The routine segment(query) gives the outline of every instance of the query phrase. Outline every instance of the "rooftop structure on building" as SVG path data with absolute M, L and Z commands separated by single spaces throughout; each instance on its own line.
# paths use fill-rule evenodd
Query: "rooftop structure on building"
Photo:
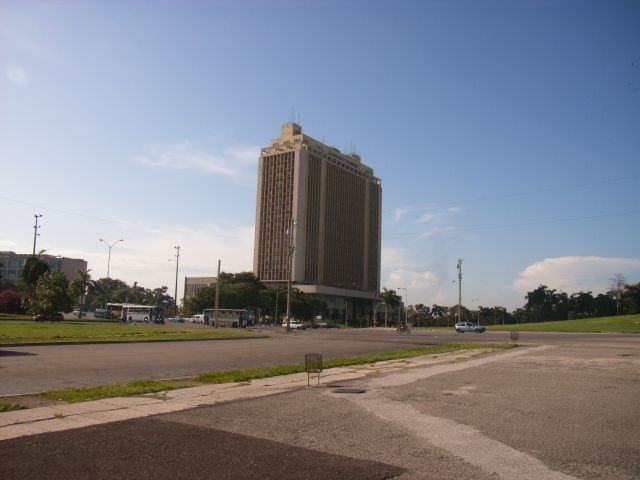
M 331 316 L 338 320 L 368 321 L 372 316 L 380 286 L 381 218 L 381 183 L 372 168 L 362 163 L 360 156 L 354 153 L 344 153 L 302 133 L 302 127 L 296 123 L 287 123 L 282 126 L 281 136 L 262 149 L 259 164 L 254 255 L 254 271 L 259 280 L 267 284 L 278 285 L 286 283 L 290 274 L 294 286 L 305 293 L 317 296 L 327 303 Z

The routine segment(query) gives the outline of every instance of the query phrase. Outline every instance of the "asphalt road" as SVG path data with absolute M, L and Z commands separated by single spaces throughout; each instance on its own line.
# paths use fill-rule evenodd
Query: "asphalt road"
M 240 340 L 140 343 L 0 347 L 0 396 L 27 394 L 57 388 L 90 386 L 146 379 L 167 379 L 198 375 L 206 372 L 280 364 L 302 362 L 306 353 L 322 353 L 325 358 L 330 358 L 399 349 L 414 345 L 427 345 L 462 341 L 509 342 L 509 332 L 468 333 L 415 331 L 411 336 L 397 335 L 393 330 L 375 329 L 332 330 L 310 330 L 285 334 L 280 327 L 262 330 L 269 338 Z M 521 332 L 520 342 L 527 344 L 553 344 L 578 342 L 605 343 L 613 339 L 619 342 L 634 341 L 640 338 L 632 335 L 558 334 Z
M 554 335 L 552 341 L 464 361 L 362 378 L 340 385 L 362 393 L 338 393 L 339 385 L 300 389 L 289 393 L 186 410 L 181 412 L 56 433 L 0 441 L 0 471 L 0 478 L 116 478 L 203 478 L 398 479 L 560 480 L 583 479 L 631 480 L 640 478 L 640 335 L 602 335 L 580 336 Z

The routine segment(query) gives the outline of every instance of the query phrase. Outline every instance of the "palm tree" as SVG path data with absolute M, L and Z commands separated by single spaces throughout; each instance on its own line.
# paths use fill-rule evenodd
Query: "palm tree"
M 431 315 L 436 319 L 437 319 L 441 318 L 444 314 L 444 309 L 443 307 L 436 304 L 433 304 L 431 308 Z
M 69 290 L 72 296 L 79 299 L 79 303 L 80 305 L 78 317 L 80 320 L 82 316 L 83 297 L 89 293 L 93 293 L 96 287 L 95 283 L 91 278 L 90 269 L 85 272 L 77 269 L 78 278 L 71 283 Z
M 388 325 L 388 315 L 389 309 L 394 309 L 398 306 L 400 302 L 400 298 L 393 289 L 389 289 L 389 290 L 385 287 L 383 287 L 383 291 L 380 295 L 381 299 L 385 309 L 385 329 Z

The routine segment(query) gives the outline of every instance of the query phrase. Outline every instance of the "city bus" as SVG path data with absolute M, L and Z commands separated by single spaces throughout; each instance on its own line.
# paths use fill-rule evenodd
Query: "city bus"
M 226 309 L 218 308 L 217 323 L 214 323 L 215 315 L 215 308 L 204 309 L 203 314 L 205 319 L 205 323 L 218 327 L 229 327 L 236 328 L 240 327 L 243 328 L 254 324 L 254 317 L 253 313 L 245 309 Z
M 112 317 L 119 319 L 124 323 L 130 323 L 141 322 L 148 323 L 154 321 L 154 316 L 155 306 L 131 304 L 127 303 L 122 304 L 118 303 L 108 303 L 106 306 L 106 310 L 111 313 Z

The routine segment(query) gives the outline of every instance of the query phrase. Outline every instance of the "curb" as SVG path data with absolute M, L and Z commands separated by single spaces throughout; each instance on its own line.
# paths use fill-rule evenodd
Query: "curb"
M 53 342 L 31 343 L 0 343 L 0 347 L 20 347 L 43 346 L 70 345 L 89 345 L 112 344 L 150 343 L 183 342 L 223 341 L 271 338 L 269 336 L 263 335 L 257 335 L 259 336 L 246 337 L 218 338 L 176 339 L 134 340 L 115 340 L 75 342 L 71 341 L 67 342 Z

